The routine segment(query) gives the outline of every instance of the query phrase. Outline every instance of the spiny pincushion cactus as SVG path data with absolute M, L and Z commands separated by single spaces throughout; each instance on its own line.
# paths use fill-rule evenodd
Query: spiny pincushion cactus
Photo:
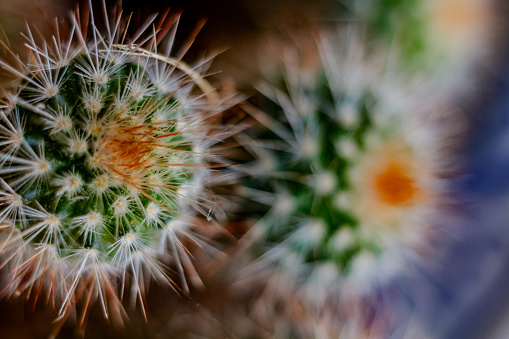
M 170 262 L 183 279 L 181 288 L 186 289 L 184 268 L 192 267 L 186 242 L 203 243 L 193 232 L 195 213 L 200 212 L 210 220 L 219 205 L 208 199 L 207 189 L 211 176 L 209 169 L 213 156 L 208 149 L 223 137 L 211 119 L 221 109 L 218 95 L 196 69 L 169 55 L 178 20 L 154 22 L 155 16 L 150 17 L 132 36 L 120 16 L 104 22 L 107 34 L 100 35 L 92 11 L 82 24 L 76 14 L 68 40 L 56 35 L 49 43 L 37 44 L 32 32 L 27 32 L 29 59 L 18 58 L 15 66 L 0 60 L 1 65 L 19 78 L 19 82 L 6 93 L 0 119 L 0 222 L 5 235 L 0 247 L 3 252 L 3 262 L 11 263 L 12 291 L 38 293 L 45 290 L 49 299 L 60 298 L 60 314 L 67 314 L 81 298 L 87 311 L 91 299 L 99 299 L 107 318 L 110 306 L 118 312 L 125 282 L 131 281 L 132 301 L 138 300 L 144 309 L 144 294 L 153 279 L 175 285 L 159 260 L 171 252 Z
M 243 191 L 246 197 L 271 207 L 254 228 L 253 234 L 262 234 L 262 242 L 255 242 L 260 257 L 254 267 L 267 271 L 280 270 L 307 300 L 323 301 L 335 295 L 333 291 L 348 288 L 347 297 L 369 294 L 372 290 L 415 262 L 430 249 L 434 232 L 433 219 L 445 199 L 447 187 L 442 175 L 448 169 L 444 167 L 444 147 L 451 145 L 447 140 L 454 134 L 439 113 L 439 97 L 434 97 L 426 85 L 405 79 L 387 55 L 371 47 L 363 47 L 363 41 L 352 34 L 340 39 L 334 34 L 323 34 L 319 45 L 321 60 L 318 66 L 303 68 L 299 58 L 299 51 L 285 51 L 283 81 L 281 86 L 263 84 L 258 89 L 273 102 L 259 107 L 271 115 L 254 108 L 248 108 L 252 116 L 267 128 L 256 135 L 257 139 L 246 136 L 244 142 L 256 160 L 243 169 L 255 178 Z

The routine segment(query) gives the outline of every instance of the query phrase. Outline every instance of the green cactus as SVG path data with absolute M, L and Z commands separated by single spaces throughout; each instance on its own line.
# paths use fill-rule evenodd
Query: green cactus
M 433 98 L 433 92 L 425 85 L 406 79 L 387 55 L 374 47 L 367 47 L 362 39 L 352 34 L 323 34 L 319 46 L 321 59 L 312 67 L 304 68 L 299 61 L 300 49 L 283 52 L 283 81 L 280 85 L 262 84 L 258 89 L 267 99 L 256 108 L 248 107 L 249 113 L 266 127 L 262 132 L 253 130 L 243 141 L 255 160 L 242 169 L 253 177 L 242 191 L 252 201 L 259 203 L 256 207 L 262 216 L 251 234 L 262 237 L 254 246 L 258 259 L 249 271 L 260 275 L 264 272 L 281 271 L 300 296 L 306 299 L 320 302 L 334 295 L 334 290 L 348 290 L 344 296 L 353 297 L 370 293 L 373 289 L 418 263 L 422 251 L 429 250 L 431 236 L 434 232 L 433 221 L 447 189 L 442 176 L 444 155 L 442 145 L 454 131 L 438 110 L 439 95 L 425 103 L 422 98 Z M 436 122 L 442 118 L 443 127 Z
M 105 17 L 106 35 L 99 34 L 92 11 L 90 23 L 79 24 L 80 16 L 75 16 L 68 40 L 58 35 L 50 41 L 38 45 L 31 31 L 27 34 L 29 57 L 26 61 L 18 58 L 15 64 L 0 61 L 0 65 L 18 77 L 20 81 L 5 93 L 0 119 L 0 223 L 5 235 L 0 247 L 12 270 L 11 291 L 45 293 L 48 299 L 58 298 L 60 314 L 67 315 L 79 300 L 83 301 L 86 314 L 91 298 L 100 300 L 105 316 L 109 317 L 109 310 L 121 308 L 119 296 L 124 294 L 125 284 L 130 282 L 133 301 L 138 300 L 144 310 L 144 296 L 152 279 L 187 291 L 186 275 L 195 275 L 186 243 L 204 244 L 204 240 L 195 234 L 195 217 L 198 212 L 211 219 L 219 208 L 207 190 L 212 176 L 209 167 L 214 158 L 209 149 L 224 136 L 213 124 L 213 116 L 220 111 L 221 103 L 217 94 L 199 72 L 203 64 L 193 67 L 170 55 L 177 21 L 155 25 L 153 16 L 144 27 L 154 24 L 154 29 L 139 30 L 127 40 L 128 27 L 119 16 L 110 21 Z M 182 279 L 180 288 L 170 279 L 163 263 L 172 264 Z

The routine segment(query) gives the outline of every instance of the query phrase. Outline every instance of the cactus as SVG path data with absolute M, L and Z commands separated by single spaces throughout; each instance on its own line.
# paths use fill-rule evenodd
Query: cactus
M 255 160 L 241 169 L 253 177 L 242 191 L 264 214 L 250 233 L 260 239 L 253 244 L 257 259 L 248 271 L 256 276 L 275 273 L 285 287 L 280 290 L 313 303 L 329 302 L 342 291 L 345 298 L 368 296 L 379 287 L 418 264 L 422 254 L 430 250 L 435 232 L 434 219 L 445 200 L 448 182 L 442 177 L 447 170 L 445 152 L 457 130 L 440 113 L 440 98 L 426 84 L 405 78 L 393 60 L 379 47 L 367 44 L 358 34 L 320 34 L 319 50 L 320 58 L 313 66 L 303 67 L 300 48 L 284 51 L 282 61 L 283 79 L 280 85 L 264 83 L 257 88 L 268 99 L 256 108 L 247 105 L 246 110 L 266 128 L 243 135 L 243 142 Z M 307 54 L 311 46 L 303 45 Z
M 19 79 L 5 94 L 0 119 L 0 224 L 4 232 L 0 248 L 3 253 L 3 262 L 10 264 L 12 280 L 4 291 L 33 293 L 37 297 L 46 293 L 46 300 L 58 305 L 61 316 L 66 317 L 80 299 L 84 307 L 83 320 L 93 300 L 98 298 L 105 316 L 121 315 L 120 296 L 130 291 L 134 303 L 138 302 L 145 313 L 144 298 L 152 279 L 188 292 L 186 277 L 194 275 L 188 244 L 202 245 L 205 241 L 196 234 L 196 214 L 201 213 L 210 221 L 219 208 L 207 188 L 211 183 L 210 165 L 215 158 L 209 149 L 225 136 L 214 124 L 214 115 L 222 110 L 219 96 L 199 72 L 205 63 L 192 67 L 170 55 L 178 19 L 164 21 L 168 11 L 158 22 L 153 15 L 132 35 L 122 17 L 104 18 L 105 35 L 100 33 L 90 4 L 89 22 L 86 9 L 81 23 L 79 14 L 74 15 L 67 39 L 57 33 L 51 40 L 40 44 L 30 29 L 26 36 L 29 55 L 26 59 L 16 57 L 15 62 L 0 61 L 0 65 Z M 164 263 L 172 264 L 182 279 L 180 287 L 168 275 Z
M 423 71 L 438 78 L 438 85 L 447 85 L 454 89 L 458 86 L 466 86 L 463 82 L 465 77 L 470 76 L 477 66 L 482 65 L 487 66 L 486 57 L 490 55 L 491 45 L 495 43 L 494 38 L 498 20 L 496 10 L 497 5 L 495 1 L 489 0 L 386 0 L 378 1 L 363 0 L 354 2 L 349 5 L 365 21 L 372 37 L 380 40 L 383 44 L 395 46 L 399 51 L 400 57 L 404 64 L 417 71 Z

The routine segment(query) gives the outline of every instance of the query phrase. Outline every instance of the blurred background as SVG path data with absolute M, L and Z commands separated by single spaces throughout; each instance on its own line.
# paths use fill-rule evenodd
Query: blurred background
M 467 99 L 458 94 L 457 103 L 465 113 L 469 128 L 460 148 L 461 171 L 454 183 L 454 195 L 458 202 L 456 210 L 442 221 L 451 231 L 454 240 L 444 253 L 442 263 L 422 274 L 427 278 L 401 290 L 411 289 L 416 297 L 405 301 L 403 308 L 419 313 L 425 327 L 433 328 L 433 338 L 494 339 L 509 338 L 509 100 L 509 49 L 508 30 L 501 18 L 507 17 L 509 5 L 501 1 L 496 4 L 500 18 L 494 20 L 495 43 L 489 61 L 479 70 Z M 196 38 L 187 56 L 191 59 L 201 56 L 204 50 L 210 55 L 218 54 L 209 73 L 252 95 L 252 86 L 262 74 L 266 76 L 273 67 L 260 50 L 272 43 L 272 37 L 279 34 L 282 28 L 313 27 L 343 20 L 341 15 L 352 3 L 329 0 L 217 0 L 139 1 L 129 0 L 122 3 L 125 12 L 136 11 L 147 13 L 166 9 L 183 10 L 177 40 L 183 42 L 191 36 L 202 19 L 208 20 Z M 180 298 L 164 289 L 154 286 L 147 298 L 149 309 L 149 324 L 136 312 L 129 312 L 130 319 L 125 328 L 112 328 L 102 317 L 99 309 L 93 309 L 86 328 L 80 328 L 71 322 L 60 331 L 60 338 L 185 338 L 187 315 L 194 315 L 193 321 L 210 321 L 211 315 L 199 313 L 196 319 L 197 305 L 207 300 L 208 296 L 198 293 L 196 299 Z M 51 34 L 53 17 L 66 17 L 76 5 L 76 1 L 62 0 L 0 0 L 0 24 L 14 51 L 20 53 L 24 43 L 21 35 L 27 22 L 38 27 L 43 35 Z M 34 307 L 30 300 L 8 300 L 3 297 L 0 301 L 0 333 L 2 338 L 47 338 L 56 313 L 41 302 Z M 108 7 L 121 2 L 105 1 Z M 224 328 L 224 338 L 233 338 Z M 194 336 L 207 338 L 206 332 Z M 94 2 L 97 9 L 101 4 Z

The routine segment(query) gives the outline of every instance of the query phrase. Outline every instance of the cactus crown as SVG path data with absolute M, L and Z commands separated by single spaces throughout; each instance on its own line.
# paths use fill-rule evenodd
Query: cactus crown
M 190 263 L 182 238 L 194 238 L 191 231 L 196 210 L 208 216 L 218 207 L 207 199 L 208 163 L 212 156 L 207 149 L 219 139 L 218 132 L 211 141 L 213 126 L 207 120 L 220 110 L 217 95 L 196 69 L 169 55 L 178 20 L 164 21 L 165 14 L 157 26 L 153 16 L 129 38 L 127 26 L 119 16 L 112 23 L 105 17 L 106 35 L 100 34 L 91 11 L 91 22 L 80 23 L 79 15 L 75 16 L 68 41 L 57 35 L 52 42 L 39 45 L 29 29 L 27 37 L 31 58 L 27 62 L 17 58 L 18 68 L 0 60 L 1 65 L 19 77 L 20 81 L 5 96 L 0 118 L 0 224 L 10 234 L 0 247 L 13 253 L 7 258 L 13 265 L 14 282 L 19 282 L 18 290 L 31 290 L 35 284 L 49 286 L 51 296 L 57 290 L 64 299 L 60 311 L 69 310 L 79 297 L 75 292 L 83 282 L 94 296 L 99 297 L 108 317 L 106 302 L 110 296 L 123 293 L 126 270 L 132 273 L 133 290 L 140 302 L 151 278 L 171 282 L 158 260 L 169 248 L 174 254 L 173 261 L 184 278 L 182 260 L 188 268 Z M 116 276 L 122 277 L 122 290 L 114 293 Z M 194 95 L 196 86 L 202 90 L 202 94 Z

